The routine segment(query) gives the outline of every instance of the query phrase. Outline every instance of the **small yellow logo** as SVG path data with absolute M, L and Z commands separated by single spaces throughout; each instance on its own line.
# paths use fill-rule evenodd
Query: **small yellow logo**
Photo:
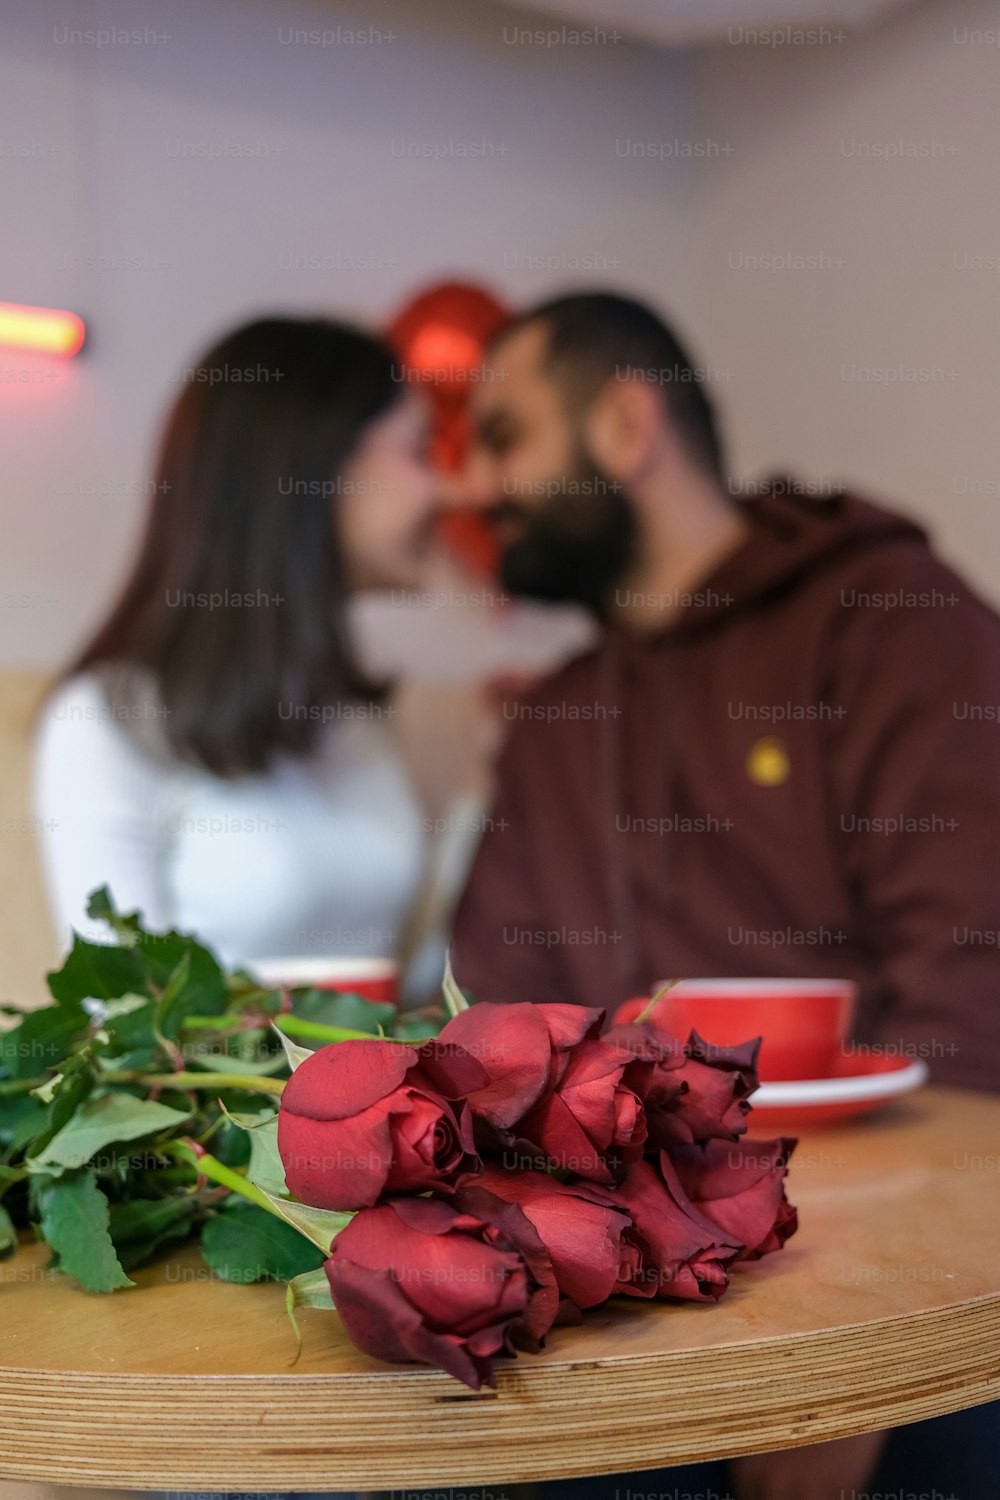
M 786 782 L 790 776 L 791 768 L 788 752 L 784 742 L 778 737 L 769 736 L 759 739 L 752 745 L 747 753 L 745 765 L 749 779 L 760 786 L 777 786 Z

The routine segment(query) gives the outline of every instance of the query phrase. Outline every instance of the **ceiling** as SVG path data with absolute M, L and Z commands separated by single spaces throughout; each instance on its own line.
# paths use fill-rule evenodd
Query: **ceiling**
M 823 26 L 852 30 L 867 27 L 908 4 L 910 0 L 505 0 L 511 7 L 525 13 L 525 25 L 559 24 L 578 27 L 598 25 L 666 46 L 739 40 L 737 34 L 730 38 L 730 31 L 770 30 L 773 46 L 781 41 L 772 34 L 784 28 L 799 29 Z

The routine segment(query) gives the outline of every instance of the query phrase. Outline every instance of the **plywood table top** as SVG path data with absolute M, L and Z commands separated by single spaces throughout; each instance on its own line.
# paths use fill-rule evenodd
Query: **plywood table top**
M 429 1368 L 388 1366 L 355 1351 L 332 1313 L 303 1311 L 300 1358 L 278 1285 L 239 1286 L 218 1281 L 192 1246 L 134 1274 L 136 1289 L 100 1297 L 44 1270 L 49 1251 L 32 1243 L 0 1263 L 0 1477 L 165 1490 L 352 1490 L 486 1485 L 644 1468 L 799 1445 L 914 1421 L 1000 1397 L 1000 1098 L 931 1088 L 850 1127 L 802 1135 L 788 1184 L 802 1227 L 784 1251 L 736 1274 L 718 1305 L 654 1304 L 622 1298 L 586 1315 L 582 1326 L 554 1330 L 543 1354 L 498 1362 L 498 1389 L 476 1394 Z

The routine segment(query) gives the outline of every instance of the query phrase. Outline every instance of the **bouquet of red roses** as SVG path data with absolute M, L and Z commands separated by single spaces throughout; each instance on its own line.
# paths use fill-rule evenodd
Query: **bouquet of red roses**
M 338 1041 L 300 1059 L 282 1095 L 276 1136 L 288 1188 L 300 1204 L 352 1214 L 331 1244 L 324 1272 L 347 1335 L 366 1353 L 387 1360 L 418 1360 L 440 1366 L 474 1389 L 494 1383 L 492 1356 L 539 1349 L 548 1330 L 617 1295 L 713 1301 L 725 1294 L 732 1268 L 780 1248 L 797 1227 L 783 1188 L 794 1140 L 740 1144 L 755 1087 L 758 1040 L 729 1048 L 713 1047 L 693 1032 L 685 1043 L 656 1027 L 652 1005 L 641 1020 L 602 1031 L 603 1011 L 565 1004 L 464 1005 L 461 996 L 440 1036 L 416 1046 L 380 1039 Z

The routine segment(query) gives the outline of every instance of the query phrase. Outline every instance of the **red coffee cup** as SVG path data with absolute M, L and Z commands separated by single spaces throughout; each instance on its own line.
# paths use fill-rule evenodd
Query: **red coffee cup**
M 763 1038 L 759 1060 L 761 1081 L 825 1078 L 833 1072 L 852 1024 L 857 988 L 852 981 L 831 979 L 717 979 L 682 980 L 658 1002 L 652 1018 L 656 1024 L 685 1041 L 693 1028 L 708 1042 L 727 1047 L 759 1035 Z M 648 1001 L 630 1001 L 620 1008 L 616 1018 L 633 1020 Z
M 288 957 L 275 956 L 256 959 L 247 964 L 257 981 L 267 987 L 308 987 L 358 995 L 370 1001 L 396 1003 L 398 990 L 398 964 L 389 958 L 344 956 Z

